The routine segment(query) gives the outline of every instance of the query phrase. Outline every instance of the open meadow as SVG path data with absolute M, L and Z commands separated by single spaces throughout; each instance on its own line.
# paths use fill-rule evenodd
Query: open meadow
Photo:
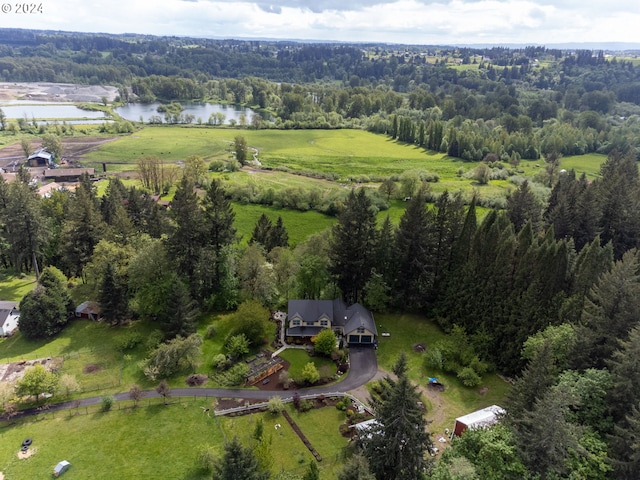
M 83 156 L 82 163 L 91 166 L 98 166 L 103 162 L 109 163 L 108 171 L 128 169 L 134 170 L 138 158 L 145 155 L 154 155 L 168 163 L 181 162 L 190 155 L 201 155 L 206 161 L 230 159 L 234 138 L 239 135 L 245 137 L 249 147 L 257 150 L 257 157 L 264 169 L 223 174 L 223 178 L 232 185 L 257 185 L 273 189 L 293 187 L 329 189 L 340 188 L 340 184 L 313 179 L 291 173 L 314 174 L 346 183 L 378 181 L 383 178 L 400 175 L 408 170 L 420 170 L 437 174 L 440 180 L 432 185 L 433 192 L 452 191 L 475 192 L 484 197 L 504 196 L 515 187 L 511 183 L 491 180 L 488 185 L 479 185 L 465 175 L 477 166 L 479 162 L 468 162 L 391 139 L 387 136 L 359 130 L 254 130 L 221 128 L 166 126 L 145 127 L 132 134 L 104 144 Z M 602 155 L 591 154 L 583 156 L 562 158 L 561 168 L 574 168 L 579 173 L 585 171 L 590 178 L 597 175 L 599 165 L 606 157 Z M 518 176 L 533 178 L 544 166 L 544 160 L 521 161 Z

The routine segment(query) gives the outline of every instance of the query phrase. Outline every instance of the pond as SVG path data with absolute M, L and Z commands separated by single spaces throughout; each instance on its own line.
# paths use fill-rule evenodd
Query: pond
M 106 118 L 104 112 L 83 110 L 72 104 L 68 103 L 48 102 L 19 102 L 11 101 L 9 102 L 3 102 L 0 106 L 8 119 L 13 119 L 26 118 L 29 123 L 32 119 L 41 120 L 64 120 L 71 119 L 75 120 L 88 119 L 98 120 Z
M 247 124 L 251 122 L 252 117 L 256 112 L 249 108 L 227 105 L 199 102 L 180 102 L 184 108 L 181 113 L 182 117 L 181 121 L 175 123 L 183 123 L 185 115 L 192 115 L 194 124 L 199 118 L 202 123 L 209 123 L 210 116 L 218 114 L 218 119 L 222 119 L 223 123 L 229 124 L 232 119 L 239 124 L 241 114 L 245 115 Z M 131 103 L 124 106 L 114 109 L 115 113 L 130 121 L 139 121 L 148 122 L 153 121 L 156 123 L 165 122 L 165 113 L 156 111 L 161 104 L 159 102 L 148 104 Z

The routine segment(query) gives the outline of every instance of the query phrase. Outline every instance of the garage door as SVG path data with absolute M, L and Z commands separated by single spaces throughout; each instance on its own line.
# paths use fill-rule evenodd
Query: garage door
M 372 341 L 372 336 L 370 335 L 362 335 L 360 338 L 360 343 L 371 343 Z
M 359 343 L 360 338 L 359 335 L 349 335 L 349 343 Z

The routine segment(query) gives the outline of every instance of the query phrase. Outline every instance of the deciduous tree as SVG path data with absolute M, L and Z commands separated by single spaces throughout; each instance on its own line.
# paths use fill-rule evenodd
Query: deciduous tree
M 21 380 L 16 383 L 16 394 L 19 396 L 35 396 L 37 403 L 41 394 L 46 394 L 54 395 L 58 381 L 57 375 L 46 370 L 44 366 L 40 364 L 36 364 L 26 370 Z

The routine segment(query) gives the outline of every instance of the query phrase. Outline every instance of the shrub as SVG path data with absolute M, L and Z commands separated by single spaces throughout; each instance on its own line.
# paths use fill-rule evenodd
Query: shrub
M 424 365 L 427 370 L 443 370 L 444 362 L 442 353 L 440 349 L 435 347 L 428 350 L 427 351 L 424 358 Z
M 186 379 L 186 385 L 194 387 L 203 385 L 208 379 L 207 375 L 201 374 L 191 374 L 193 375 L 189 375 Z
M 224 370 L 226 368 L 227 364 L 227 359 L 225 355 L 223 354 L 218 354 L 213 357 L 212 364 L 213 368 L 220 370 Z
M 202 445 L 197 448 L 196 455 L 196 464 L 199 469 L 205 472 L 209 473 L 213 472 L 214 467 L 217 459 L 216 451 L 212 446 L 208 445 Z
M 312 401 L 304 399 L 300 401 L 299 408 L 298 410 L 301 412 L 306 412 L 312 409 L 314 405 Z
M 277 396 L 276 396 L 269 398 L 268 405 L 268 411 L 275 416 L 275 415 L 279 415 L 284 409 L 284 404 L 281 397 Z
M 205 338 L 209 339 L 214 338 L 217 332 L 217 329 L 215 325 L 209 325 L 206 329 L 205 334 Z
M 474 387 L 480 384 L 482 378 L 470 367 L 465 367 L 458 372 L 457 376 L 462 382 L 464 386 L 469 387 Z
M 147 336 L 146 347 L 148 351 L 156 350 L 161 343 L 165 335 L 159 330 L 154 330 Z
M 301 375 L 302 379 L 306 382 L 310 384 L 316 383 L 320 379 L 320 375 L 314 363 L 312 362 L 308 362 L 303 369 Z
M 127 351 L 133 349 L 142 343 L 143 339 L 142 335 L 136 332 L 134 333 L 130 333 L 121 337 L 116 340 L 115 345 L 117 350 L 122 351 Z
M 101 407 L 101 411 L 104 412 L 110 411 L 112 407 L 115 400 L 114 399 L 113 395 L 107 395 L 103 397 L 102 396 Z

